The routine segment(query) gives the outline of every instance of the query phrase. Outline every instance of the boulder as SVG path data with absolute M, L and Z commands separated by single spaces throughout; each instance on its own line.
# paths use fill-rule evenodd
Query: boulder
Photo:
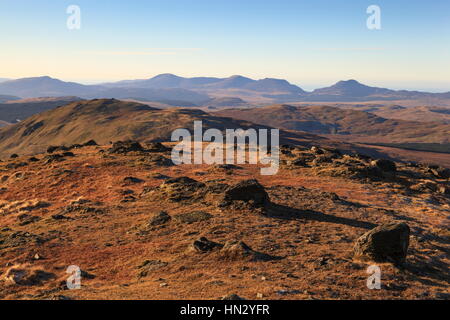
M 162 225 L 167 223 L 171 220 L 171 216 L 166 212 L 164 211 L 162 211 L 152 217 L 149 222 L 149 225 L 152 226 L 157 226 Z
M 94 140 L 90 140 L 88 141 L 81 145 L 84 146 L 98 146 L 97 142 Z
M 318 155 L 320 154 L 324 154 L 325 152 L 324 150 L 318 147 L 314 146 L 311 149 L 312 152 Z
M 63 145 L 59 146 L 49 146 L 47 149 L 47 153 L 53 153 L 57 151 L 64 151 L 62 152 L 69 151 L 70 149 L 70 148 Z
M 397 170 L 396 164 L 393 161 L 384 159 L 376 159 L 378 160 L 373 160 L 371 163 L 371 165 L 377 167 L 383 171 L 384 172 L 396 172 Z
M 237 202 L 242 203 L 248 205 L 252 207 L 264 207 L 270 204 L 270 199 L 268 194 L 262 185 L 255 179 L 241 181 L 234 185 L 230 186 L 225 190 L 221 206 L 226 206 L 234 204 Z
M 234 261 L 239 260 L 257 261 L 264 260 L 270 260 L 270 256 L 265 254 L 261 253 L 255 251 L 242 241 L 227 241 L 223 247 L 220 252 L 221 259 Z
M 131 152 L 140 152 L 144 151 L 144 149 L 140 143 L 135 141 L 127 140 L 129 141 L 120 141 L 113 143 L 112 147 L 108 150 L 110 152 L 108 153 L 117 154 L 125 154 Z
M 198 252 L 203 253 L 209 252 L 214 250 L 223 248 L 223 245 L 215 242 L 211 241 L 204 237 L 201 237 L 201 238 L 195 241 L 192 245 L 193 249 Z
M 405 262 L 406 257 L 409 244 L 410 229 L 408 225 L 404 223 L 391 223 L 379 226 L 363 234 L 356 242 L 354 248 L 354 257 L 361 260 L 380 262 L 390 262 L 399 265 Z
M 165 146 L 161 143 L 159 142 L 155 142 L 157 143 L 151 143 L 147 145 L 147 151 L 152 152 L 166 152 L 171 151 L 171 148 Z
M 41 286 L 45 282 L 56 279 L 56 276 L 52 273 L 50 273 L 28 265 L 16 265 L 9 268 L 5 273 L 2 278 L 5 282 L 12 285 L 29 286 Z
M 206 185 L 202 183 L 188 177 L 180 177 L 168 179 L 162 184 L 158 187 L 159 191 L 164 197 L 164 198 L 174 202 L 189 201 L 194 201 L 199 198 L 203 197 L 203 190 Z

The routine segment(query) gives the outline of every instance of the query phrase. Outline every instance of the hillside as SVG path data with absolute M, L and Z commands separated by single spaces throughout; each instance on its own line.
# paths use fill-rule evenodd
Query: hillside
M 232 117 L 236 119 L 246 120 L 261 124 L 289 130 L 300 130 L 317 134 L 332 135 L 344 138 L 349 141 L 403 143 L 409 142 L 424 143 L 450 143 L 450 125 L 445 123 L 425 122 L 420 122 L 386 119 L 367 112 L 326 106 L 319 106 L 297 107 L 286 105 L 276 105 L 262 108 L 242 109 L 231 109 L 215 112 L 216 115 Z
M 41 300 L 122 299 L 218 299 L 233 294 L 248 300 L 333 299 L 353 300 L 366 299 L 449 299 L 449 231 L 450 185 L 441 171 L 424 166 L 387 163 L 387 169 L 381 162 L 366 158 L 345 156 L 320 149 L 312 150 L 290 146 L 283 149 L 282 166 L 277 176 L 260 176 L 259 166 L 170 165 L 168 151 L 152 151 L 145 145 L 143 151 L 116 153 L 110 149 L 111 145 L 77 147 L 64 155 L 60 152 L 12 159 L 0 163 L 0 298 Z M 360 255 L 355 248 L 369 231 L 387 240 L 378 257 Z M 382 269 L 381 290 L 368 290 L 367 285 L 367 268 L 375 263 Z M 72 265 L 80 266 L 82 275 L 80 290 L 68 290 L 66 269 Z M 386 239 L 381 231 L 392 229 Z M 128 105 L 138 110 L 142 106 Z
M 95 100 L 74 102 L 64 106 L 35 115 L 19 123 L 0 130 L 0 154 L 7 155 L 14 153 L 28 154 L 45 151 L 49 145 L 73 144 L 79 144 L 91 139 L 105 145 L 111 141 L 126 140 L 130 139 L 144 142 L 155 141 L 165 141 L 170 139 L 172 131 L 179 128 L 186 128 L 192 130 L 194 120 L 202 120 L 205 128 L 216 128 L 221 130 L 239 128 L 267 128 L 266 126 L 256 125 L 249 122 L 214 116 L 200 110 L 176 108 L 163 110 L 139 103 L 121 101 L 112 99 Z M 285 141 L 294 140 L 300 143 L 310 143 L 314 141 L 323 141 L 328 140 L 307 133 L 291 132 L 283 132 L 282 137 Z
M 387 106 L 385 107 L 380 107 L 373 110 L 368 111 L 381 117 L 391 119 L 395 119 L 411 121 L 420 122 L 437 122 L 450 124 L 450 108 L 437 107 L 427 106 L 421 106 L 406 108 L 408 107 L 394 107 Z

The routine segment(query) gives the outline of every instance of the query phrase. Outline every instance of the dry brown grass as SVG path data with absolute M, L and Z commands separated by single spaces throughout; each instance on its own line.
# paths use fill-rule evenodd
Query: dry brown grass
M 230 293 L 236 293 L 248 299 L 256 299 L 258 292 L 266 299 L 423 299 L 448 297 L 449 290 L 448 265 L 448 218 L 450 203 L 436 203 L 426 195 L 404 195 L 391 183 L 364 183 L 356 180 L 316 176 L 310 168 L 283 169 L 275 176 L 260 176 L 258 166 L 246 165 L 228 175 L 204 165 L 189 165 L 166 167 L 140 165 L 138 155 L 105 157 L 97 151 L 102 147 L 90 147 L 74 151 L 77 156 L 48 166 L 41 161 L 19 169 L 29 174 L 27 179 L 0 184 L 8 187 L 0 196 L 3 203 L 26 203 L 30 199 L 51 199 L 51 207 L 37 208 L 30 213 L 42 219 L 27 225 L 20 225 L 15 215 L 0 215 L 0 274 L 9 276 L 11 266 L 21 265 L 55 275 L 38 285 L 15 285 L 0 283 L 0 299 L 49 299 L 59 295 L 75 299 L 216 299 Z M 163 181 L 157 175 L 173 177 L 187 176 L 202 182 L 223 178 L 227 184 L 256 177 L 265 187 L 273 204 L 270 215 L 265 216 L 249 211 L 223 210 L 208 202 L 173 202 L 141 195 L 145 189 L 159 186 Z M 366 286 L 366 265 L 352 260 L 353 242 L 372 226 L 392 221 L 406 221 L 413 230 L 407 268 L 400 270 L 388 264 L 381 266 L 383 290 L 369 290 Z M 201 236 L 222 244 L 232 241 L 243 241 L 255 251 L 280 259 L 246 259 L 232 250 L 226 254 L 218 252 L 203 254 L 187 250 Z M 148 227 L 151 217 L 162 210 L 167 211 L 172 217 L 184 213 L 202 211 L 209 213 L 213 218 L 188 224 L 173 220 L 159 227 Z M 77 265 L 96 277 L 91 279 L 83 278 L 81 290 L 67 291 L 61 281 L 69 276 L 64 271 L 71 265 Z M 146 261 L 156 261 L 144 276 L 140 276 L 142 264 Z M 124 186 L 123 179 L 132 176 L 145 182 Z M 133 202 L 123 202 L 125 190 L 136 198 Z M 67 206 L 83 206 L 83 211 L 66 211 Z M 7 169 L 4 173 L 13 176 L 18 169 Z M 57 214 L 64 215 L 68 219 L 53 219 Z M 43 258 L 34 260 L 36 252 Z M 85 208 L 102 209 L 93 212 Z

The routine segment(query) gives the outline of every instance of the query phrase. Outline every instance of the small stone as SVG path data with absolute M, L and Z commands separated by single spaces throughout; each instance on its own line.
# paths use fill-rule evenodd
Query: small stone
M 171 220 L 171 216 L 166 212 L 164 211 L 162 211 L 160 212 L 151 218 L 149 225 L 154 226 L 162 225 L 167 223 Z
M 236 294 L 230 294 L 225 296 L 221 299 L 223 300 L 234 301 L 246 300 L 245 299 L 241 297 Z

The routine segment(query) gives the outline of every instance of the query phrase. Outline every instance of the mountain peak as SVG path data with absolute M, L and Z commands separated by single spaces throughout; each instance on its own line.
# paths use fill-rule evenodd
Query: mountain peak
M 180 78 L 180 77 L 174 74 L 168 73 L 165 73 L 157 75 L 151 79 L 163 79 L 161 78 L 168 79 L 176 79 Z
M 335 86 L 365 86 L 365 85 L 361 83 L 356 80 L 352 79 L 348 80 L 342 80 L 336 83 Z

